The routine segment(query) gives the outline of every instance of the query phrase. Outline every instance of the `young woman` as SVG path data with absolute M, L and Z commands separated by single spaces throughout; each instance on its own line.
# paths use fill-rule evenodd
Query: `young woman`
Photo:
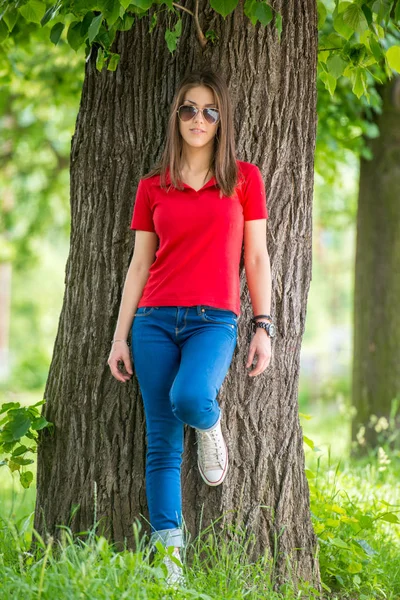
M 210 486 L 220 485 L 226 476 L 228 467 L 228 452 L 221 429 L 222 412 L 216 397 L 229 368 L 236 345 L 240 305 L 239 263 L 243 239 L 244 243 L 246 276 L 254 313 L 255 333 L 251 340 L 246 367 L 257 357 L 257 365 L 248 375 L 253 376 L 263 373 L 270 361 L 274 325 L 269 314 L 271 285 L 270 266 L 266 243 L 266 220 L 268 216 L 265 190 L 261 174 L 256 165 L 238 160 L 235 153 L 233 114 L 227 85 L 217 73 L 207 69 L 188 74 L 180 83 L 172 103 L 164 152 L 158 165 L 139 181 L 130 228 L 136 230 L 134 252 L 125 282 L 118 319 L 108 363 L 115 378 L 125 383 L 133 373 L 127 338 L 131 328 L 132 356 L 144 404 L 147 434 L 146 489 L 152 533 L 151 542 L 159 540 L 166 546 L 174 546 L 174 554 L 180 559 L 179 548 L 184 546 L 181 506 L 181 470 L 184 424 L 195 428 L 198 448 L 198 468 L 203 481 Z M 180 570 L 172 560 L 166 561 L 172 581 L 182 581 Z M 120 370 L 118 365 L 123 365 L 128 373 Z

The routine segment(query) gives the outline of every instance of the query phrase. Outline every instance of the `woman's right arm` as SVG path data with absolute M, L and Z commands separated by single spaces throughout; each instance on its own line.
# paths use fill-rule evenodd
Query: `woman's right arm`
M 143 290 L 149 275 L 149 270 L 151 265 L 154 261 L 158 243 L 158 236 L 153 232 L 136 230 L 134 253 L 127 273 L 122 294 L 118 317 L 113 339 L 123 341 L 113 342 L 108 360 L 112 375 L 118 380 L 124 382 L 130 379 L 133 373 L 129 348 L 126 342 Z M 123 373 L 117 365 L 122 362 L 128 374 Z

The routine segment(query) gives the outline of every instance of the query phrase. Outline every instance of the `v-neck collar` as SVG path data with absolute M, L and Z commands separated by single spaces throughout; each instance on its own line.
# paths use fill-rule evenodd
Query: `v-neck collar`
M 213 185 L 217 185 L 217 181 L 215 175 L 213 175 L 213 177 L 200 188 L 196 190 L 184 182 L 182 182 L 185 189 L 189 189 L 193 192 L 198 193 L 203 190 Z M 166 175 L 166 183 L 167 185 L 171 183 L 169 166 L 168 168 L 167 166 Z

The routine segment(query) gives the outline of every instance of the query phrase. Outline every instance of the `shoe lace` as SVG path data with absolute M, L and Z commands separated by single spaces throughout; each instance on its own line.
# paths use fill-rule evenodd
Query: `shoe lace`
M 201 431 L 197 430 L 199 445 L 199 450 L 201 454 L 201 458 L 206 470 L 218 469 L 223 467 L 222 458 L 223 449 L 221 443 L 221 441 L 216 429 L 209 431 Z

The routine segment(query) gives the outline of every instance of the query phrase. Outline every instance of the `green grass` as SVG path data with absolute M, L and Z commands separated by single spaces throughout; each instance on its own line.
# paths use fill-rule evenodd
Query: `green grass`
M 312 419 L 301 418 L 304 435 L 312 441 L 304 445 L 313 525 L 319 540 L 319 559 L 324 591 L 323 595 L 314 594 L 306 583 L 296 594 L 288 585 L 277 593 L 272 590 L 270 574 L 274 566 L 267 557 L 260 557 L 256 563 L 248 564 L 244 531 L 230 529 L 229 535 L 217 534 L 212 526 L 202 531 L 199 537 L 192 542 L 190 565 L 185 565 L 187 588 L 175 591 L 165 586 L 166 572 L 162 563 L 162 550 L 151 557 L 137 521 L 133 525 L 137 550 L 118 552 L 93 528 L 85 541 L 74 539 L 68 528 L 63 528 L 62 543 L 40 539 L 32 529 L 35 494 L 34 485 L 25 490 L 20 486 L 18 478 L 3 467 L 0 471 L 0 595 L 2 600 L 57 599 L 120 599 L 193 598 L 293 600 L 297 598 L 317 598 L 367 600 L 378 598 L 396 600 L 400 598 L 400 486 L 400 451 L 389 452 L 382 444 L 382 449 L 361 460 L 349 460 L 349 412 L 341 402 L 317 403 L 310 410 L 304 401 L 300 409 L 302 413 L 312 412 Z M 32 534 L 37 539 L 38 547 L 34 556 L 28 553 Z

